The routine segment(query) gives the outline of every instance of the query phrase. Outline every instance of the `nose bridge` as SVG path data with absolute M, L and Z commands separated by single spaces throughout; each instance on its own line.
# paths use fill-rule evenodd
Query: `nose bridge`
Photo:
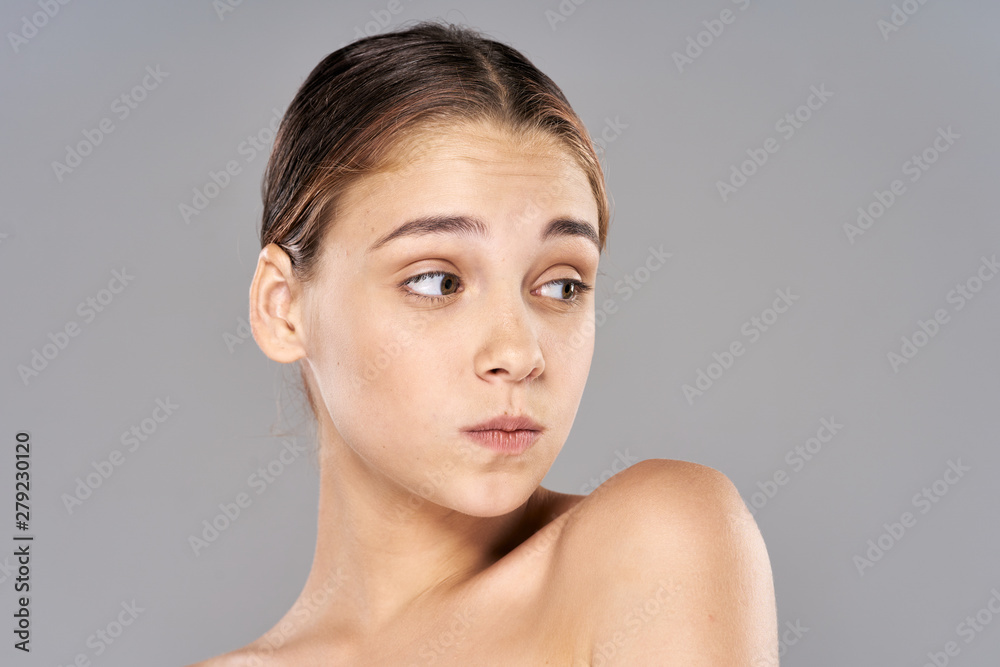
M 518 286 L 512 287 L 508 284 L 497 283 L 484 300 L 481 316 L 484 323 L 482 342 L 477 353 L 476 370 L 483 377 L 500 374 L 515 380 L 538 376 L 545 367 L 536 329 L 537 323 Z

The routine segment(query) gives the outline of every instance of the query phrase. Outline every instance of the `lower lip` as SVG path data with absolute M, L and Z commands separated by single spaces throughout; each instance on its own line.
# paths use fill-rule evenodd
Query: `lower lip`
M 483 430 L 481 431 L 464 431 L 468 436 L 480 444 L 490 449 L 504 453 L 514 455 L 522 453 L 530 447 L 537 439 L 541 435 L 541 431 L 527 430 L 506 431 L 500 430 Z

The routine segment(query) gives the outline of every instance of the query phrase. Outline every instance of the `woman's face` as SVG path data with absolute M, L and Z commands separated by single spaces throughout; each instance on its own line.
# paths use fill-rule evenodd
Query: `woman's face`
M 302 337 L 307 363 L 317 385 L 319 406 L 330 413 L 319 417 L 338 431 L 323 447 L 347 447 L 383 483 L 399 486 L 434 503 L 474 516 L 498 516 L 522 505 L 542 481 L 570 432 L 589 372 L 594 346 L 594 293 L 572 288 L 573 280 L 594 286 L 600 253 L 596 244 L 598 207 L 585 174 L 551 138 L 521 146 L 490 126 L 477 126 L 421 138 L 398 169 L 362 178 L 344 195 L 323 244 L 316 278 L 305 287 Z M 496 416 L 528 416 L 544 428 L 532 446 L 518 455 L 492 450 L 466 436 L 464 430 Z M 446 216 L 468 218 L 468 223 L 429 233 L 426 225 L 385 240 L 408 221 Z M 583 222 L 592 239 L 570 224 L 549 226 L 555 219 Z

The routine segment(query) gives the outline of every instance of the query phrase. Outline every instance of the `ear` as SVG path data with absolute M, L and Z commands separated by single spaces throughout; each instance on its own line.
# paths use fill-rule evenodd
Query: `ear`
M 301 319 L 303 295 L 302 284 L 294 276 L 288 255 L 277 244 L 269 243 L 259 254 L 257 267 L 250 289 L 250 323 L 253 336 L 258 345 L 267 357 L 281 363 L 290 363 L 305 357 L 304 332 Z

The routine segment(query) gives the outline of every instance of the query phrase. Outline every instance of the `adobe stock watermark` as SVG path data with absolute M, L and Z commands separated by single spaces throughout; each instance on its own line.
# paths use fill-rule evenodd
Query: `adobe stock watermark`
M 18 573 L 18 566 L 11 564 L 9 555 L 6 555 L 0 565 L 0 584 L 2 584 L 14 575 Z
M 115 131 L 116 125 L 110 116 L 105 116 L 92 128 L 85 128 L 82 132 L 83 138 L 73 145 L 66 144 L 64 162 L 54 160 L 51 165 L 58 182 L 62 182 L 66 176 L 82 165 L 85 158 L 92 154 L 98 145 L 102 144 L 108 135 Z M 169 76 L 169 72 L 164 72 L 158 66 L 146 66 L 144 77 L 130 89 L 117 97 L 110 103 L 110 110 L 120 122 L 126 120 L 150 94 L 154 90 L 158 88 L 164 79 Z
M 901 514 L 898 520 L 892 523 L 883 523 L 883 532 L 875 538 L 867 540 L 867 549 L 861 554 L 854 555 L 852 561 L 860 576 L 864 576 L 865 570 L 874 567 L 905 535 L 908 529 L 916 527 L 918 516 L 907 510 Z M 924 487 L 911 497 L 911 504 L 922 515 L 927 514 L 972 468 L 962 464 L 961 458 L 953 460 L 949 459 L 942 475 L 929 485 Z
M 212 0 L 212 6 L 220 22 L 224 21 L 228 14 L 235 12 L 236 8 L 242 5 L 243 0 Z
M 414 314 L 415 321 L 412 326 L 401 328 L 397 331 L 393 340 L 380 344 L 378 352 L 375 357 L 366 361 L 359 374 L 351 376 L 350 381 L 356 389 L 366 386 L 389 368 L 395 359 L 415 342 L 428 325 L 431 314 L 421 311 Z M 674 254 L 664 251 L 661 244 L 658 249 L 649 245 L 647 257 L 643 263 L 614 283 L 611 290 L 624 301 L 628 301 L 649 282 L 653 274 L 661 269 Z M 609 316 L 619 312 L 618 296 L 607 299 L 595 309 L 595 319 L 586 323 L 584 327 L 599 328 L 605 324 Z M 231 351 L 244 340 L 249 337 L 249 325 L 238 320 L 236 334 L 224 333 L 222 338 Z M 581 329 L 573 332 L 568 341 L 572 349 L 579 349 L 588 338 L 584 335 L 592 332 Z
M 552 32 L 556 31 L 560 23 L 564 23 L 576 12 L 578 7 L 584 4 L 588 0 L 560 0 L 555 9 L 547 9 L 544 13 L 544 17 L 547 21 Z
M 894 3 L 888 19 L 880 18 L 876 21 L 876 26 L 879 30 L 885 42 L 889 41 L 889 36 L 894 33 L 899 31 L 922 7 L 929 0 L 904 0 L 899 4 Z
M 887 359 L 894 373 L 898 374 L 900 367 L 910 363 L 917 355 L 940 331 L 942 327 L 951 321 L 951 316 L 946 308 L 939 308 L 934 311 L 933 316 L 925 320 L 917 319 L 917 327 L 909 336 L 905 335 L 901 336 L 901 344 L 898 350 L 890 350 L 887 354 Z M 950 290 L 945 297 L 946 302 L 953 305 L 952 312 L 957 312 L 966 306 L 1000 270 L 1000 265 L 994 253 L 988 260 L 984 255 L 980 259 L 980 264 L 973 274 Z
M 890 182 L 886 190 L 873 190 L 873 200 L 866 204 L 857 208 L 858 215 L 854 224 L 844 223 L 843 228 L 849 242 L 853 245 L 856 238 L 862 235 L 874 225 L 907 191 L 907 186 L 902 179 L 897 178 Z M 915 153 L 900 166 L 904 176 L 908 176 L 910 183 L 915 183 L 936 163 L 941 154 L 949 150 L 961 136 L 955 133 L 950 125 L 946 128 L 937 127 L 937 135 L 930 144 L 919 153 Z
M 721 352 L 712 352 L 713 360 L 703 369 L 699 367 L 696 371 L 696 377 L 693 384 L 685 384 L 681 386 L 682 393 L 690 406 L 694 406 L 695 398 L 704 395 L 729 370 L 734 366 L 736 359 L 744 354 L 747 349 L 741 338 L 730 342 L 728 347 Z M 758 315 L 753 316 L 744 322 L 740 328 L 741 334 L 748 339 L 747 345 L 755 343 L 776 323 L 781 315 L 787 312 L 800 297 L 792 293 L 790 288 L 776 290 L 777 297 L 773 301 L 771 306 L 766 308 Z
M 648 253 L 644 262 L 615 282 L 611 288 L 614 293 L 621 296 L 621 301 L 628 301 L 644 287 L 651 279 L 653 274 L 666 265 L 666 260 L 673 257 L 673 253 L 665 252 L 662 244 L 657 248 L 648 245 Z M 601 304 L 595 306 L 595 315 L 594 320 L 587 320 L 579 330 L 575 330 L 569 337 L 569 345 L 574 349 L 580 349 L 593 333 L 605 324 L 611 315 L 616 314 L 619 310 L 618 297 L 613 297 L 604 300 Z
M 666 260 L 673 257 L 673 253 L 665 252 L 661 243 L 658 248 L 651 246 L 647 246 L 647 256 L 643 262 L 614 283 L 612 289 L 615 294 L 621 295 L 622 301 L 628 301 L 648 283 L 654 273 L 658 271 L 666 264 Z M 610 315 L 618 311 L 614 299 L 609 299 L 604 302 L 600 311 Z M 603 324 L 599 317 L 594 316 L 598 327 Z
M 229 529 L 253 502 L 253 498 L 248 492 L 239 492 L 232 501 L 218 504 L 220 512 L 210 519 L 205 519 L 201 522 L 202 528 L 199 536 L 194 533 L 189 534 L 188 542 L 195 556 L 200 556 L 202 552 L 218 539 L 222 533 Z M 283 447 L 279 454 L 265 465 L 259 468 L 248 476 L 246 484 L 258 496 L 266 491 L 284 472 L 288 467 L 308 451 L 306 447 L 298 444 L 293 437 L 283 440 Z
M 530 199 L 526 200 L 519 211 L 513 217 L 513 228 L 519 232 L 523 232 L 525 227 L 532 227 L 537 223 L 538 219 L 550 215 L 542 208 L 564 193 L 567 187 L 565 179 L 555 179 L 546 183 L 544 188 L 541 192 L 533 193 Z M 587 130 L 594 150 L 600 160 L 604 157 L 608 145 L 618 140 L 629 126 L 620 120 L 620 115 L 616 115 L 613 121 L 610 117 L 605 117 L 603 125 L 599 133 L 590 131 L 589 126 Z M 414 169 L 408 162 L 407 169 Z
M 230 354 L 233 354 L 237 346 L 252 338 L 252 331 L 249 322 L 243 317 L 236 317 L 237 326 L 233 332 L 223 332 L 222 339 Z
M 91 462 L 92 472 L 87 473 L 84 477 L 77 476 L 74 480 L 76 484 L 72 493 L 62 493 L 61 498 L 69 516 L 88 499 L 106 482 L 125 461 L 126 457 L 122 450 L 115 449 L 104 459 Z M 150 439 L 160 427 L 180 406 L 168 398 L 158 398 L 154 401 L 156 406 L 149 415 L 122 433 L 119 440 L 126 453 L 134 453 Z
M 518 548 L 523 550 L 523 557 L 527 563 L 547 554 L 558 542 L 569 521 L 577 515 L 570 512 L 566 512 L 560 515 L 553 513 L 549 515 L 549 521 L 540 529 Z M 599 487 L 596 492 L 600 493 L 604 487 Z
M 412 0 L 406 0 L 405 4 L 403 0 L 389 0 L 384 9 L 373 9 L 369 12 L 372 18 L 372 20 L 354 26 L 352 41 L 376 35 L 384 31 L 392 23 L 393 17 L 403 12 L 405 8 L 403 4 L 408 5 L 412 3 Z M 338 47 L 339 50 L 349 42 L 342 42 Z
M 454 611 L 446 623 L 444 629 L 440 630 L 434 637 L 424 640 L 417 650 L 417 654 L 422 660 L 418 662 L 411 662 L 408 667 L 419 667 L 420 665 L 431 664 L 442 658 L 445 654 L 463 644 L 468 638 L 468 631 L 472 624 L 473 617 L 468 610 Z
M 640 459 L 631 455 L 628 448 L 623 452 L 617 448 L 614 453 L 615 457 L 610 467 L 601 472 L 599 475 L 591 478 L 580 487 L 579 493 L 583 495 L 588 494 L 616 474 L 624 470 L 640 460 Z
M 79 652 L 74 657 L 65 667 L 91 667 L 91 660 L 102 655 L 117 641 L 122 637 L 126 628 L 130 627 L 145 609 L 138 606 L 134 599 L 130 602 L 122 601 L 120 605 L 121 609 L 112 620 L 87 637 L 85 644 L 91 652 Z M 63 667 L 60 663 L 59 667 Z
M 718 17 L 702 21 L 704 29 L 693 35 L 689 35 L 686 40 L 686 44 L 682 51 L 674 51 L 671 55 L 679 73 L 683 74 L 685 67 L 691 65 L 722 36 L 728 26 L 734 23 L 739 14 L 727 8 L 721 11 Z M 751 0 L 731 0 L 743 12 L 751 5 Z
M 405 503 L 396 507 L 394 518 L 399 523 L 405 521 L 410 517 L 427 502 L 426 498 L 431 496 L 447 482 L 458 469 L 453 461 L 445 460 L 438 468 L 425 472 L 424 477 L 417 489 L 417 493 L 410 493 Z M 470 441 L 464 440 L 460 446 L 461 458 L 463 462 L 471 461 L 476 453 L 475 446 Z
M 661 579 L 656 582 L 657 586 L 644 600 L 632 606 L 612 632 L 604 639 L 596 642 L 589 662 L 579 662 L 574 666 L 601 667 L 616 664 L 613 660 L 628 643 L 640 634 L 647 624 L 670 613 L 669 603 L 671 598 L 677 595 L 683 590 L 680 583 L 672 579 L 666 580 Z
M 263 667 L 268 664 L 274 652 L 284 646 L 297 628 L 302 626 L 329 601 L 330 597 L 346 583 L 349 579 L 342 567 L 338 566 L 327 574 L 322 586 L 307 597 L 298 599 L 288 613 L 289 618 L 282 621 L 258 640 L 264 645 L 250 648 L 250 654 L 246 658 L 246 667 Z
M 768 653 L 764 655 L 759 655 L 751 662 L 751 667 L 779 667 L 779 659 L 787 653 L 788 648 L 797 644 L 801 641 L 810 628 L 803 625 L 800 619 L 793 621 L 785 621 L 783 629 L 779 628 L 778 644 L 777 649 L 773 649 Z
M 780 488 L 788 484 L 792 474 L 799 472 L 821 451 L 824 445 L 832 441 L 834 437 L 844 426 L 836 421 L 835 416 L 821 418 L 819 426 L 814 436 L 788 450 L 784 457 L 784 461 L 789 466 L 791 473 L 782 468 L 777 469 L 770 478 L 757 482 L 758 491 L 753 492 L 749 497 L 747 504 L 750 514 L 754 515 L 776 496 Z
M 415 342 L 427 327 L 431 314 L 426 311 L 414 311 L 412 315 L 412 324 L 407 327 L 400 327 L 395 333 L 393 340 L 380 344 L 378 353 L 374 359 L 368 359 L 359 375 L 351 375 L 350 381 L 355 390 L 361 389 L 372 382 L 391 365 L 393 361 Z
M 31 380 L 39 376 L 69 346 L 71 339 L 82 333 L 81 325 L 75 320 L 71 319 L 54 333 L 50 331 L 47 335 L 48 342 L 42 344 L 40 352 L 37 347 L 30 350 L 30 358 L 27 364 L 19 364 L 16 369 L 23 384 L 27 387 Z M 120 271 L 116 269 L 111 271 L 112 277 L 107 287 L 100 290 L 93 296 L 89 296 L 78 304 L 76 312 L 83 320 L 83 324 L 91 324 L 99 314 L 105 311 L 115 299 L 134 279 L 124 266 Z
M 242 172 L 245 166 L 253 162 L 258 155 L 263 153 L 267 156 L 280 124 L 282 112 L 276 108 L 272 108 L 272 116 L 269 122 L 255 133 L 247 135 L 235 148 L 236 157 L 228 160 L 217 170 L 209 170 L 208 178 L 200 185 L 193 188 L 190 203 L 182 202 L 178 204 L 178 211 L 185 224 L 190 224 L 191 219 L 199 215 L 232 183 L 234 178 Z
M 968 615 L 955 627 L 955 633 L 967 645 L 973 642 L 992 622 L 996 616 L 1000 616 L 1000 590 L 995 587 L 990 590 L 991 596 L 982 607 L 973 614 Z M 961 647 L 957 641 L 951 640 L 946 642 L 940 651 L 930 651 L 926 652 L 927 660 L 922 667 L 945 667 L 951 663 L 951 659 L 961 654 Z
M 598 136 L 592 135 L 592 139 L 595 150 L 599 157 L 603 157 L 606 153 L 607 145 L 615 142 L 629 126 L 621 121 L 619 115 L 616 115 L 613 121 L 610 117 L 605 117 L 605 122 Z
M 779 151 L 782 145 L 774 136 L 767 138 L 759 148 L 750 148 L 745 151 L 748 158 L 739 163 L 731 165 L 728 180 L 716 180 L 716 186 L 723 203 L 727 202 L 731 196 L 746 185 L 752 177 L 760 171 L 769 160 L 771 156 Z M 826 89 L 825 83 L 818 86 L 812 85 L 804 103 L 779 118 L 774 125 L 775 130 L 786 144 L 813 117 L 814 113 L 824 107 L 834 93 Z
M 67 5 L 71 0 L 37 0 L 36 4 L 42 10 L 22 17 L 20 28 L 16 33 L 10 30 L 7 34 L 8 40 L 15 54 L 19 53 L 20 49 L 32 39 L 61 11 L 61 7 Z

